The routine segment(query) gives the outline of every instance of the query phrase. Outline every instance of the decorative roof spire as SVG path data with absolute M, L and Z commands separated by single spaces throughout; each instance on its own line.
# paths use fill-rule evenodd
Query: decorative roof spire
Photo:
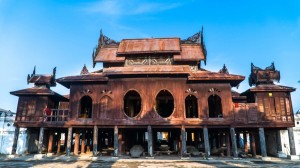
M 229 74 L 229 72 L 225 64 L 224 64 L 222 69 L 219 70 L 219 73 Z
M 249 84 L 250 86 L 254 85 L 265 84 L 273 84 L 274 80 L 275 81 L 279 82 L 280 80 L 280 71 L 276 70 L 275 67 L 274 62 L 272 62 L 270 66 L 269 66 L 264 69 L 257 67 L 253 65 L 255 64 L 251 63 L 251 73 L 249 77 Z
M 84 75 L 89 74 L 89 72 L 85 64 L 84 65 L 81 71 L 80 75 Z

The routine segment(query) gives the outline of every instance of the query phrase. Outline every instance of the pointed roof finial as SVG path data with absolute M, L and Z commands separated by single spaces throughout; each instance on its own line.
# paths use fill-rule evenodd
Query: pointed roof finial
M 225 64 L 224 64 L 222 69 L 219 70 L 219 73 L 229 74 L 229 72 Z
M 36 74 L 36 66 L 34 66 L 34 70 L 33 71 L 32 76 Z
M 89 73 L 89 72 L 85 64 L 84 65 L 81 71 L 80 75 L 84 75 Z

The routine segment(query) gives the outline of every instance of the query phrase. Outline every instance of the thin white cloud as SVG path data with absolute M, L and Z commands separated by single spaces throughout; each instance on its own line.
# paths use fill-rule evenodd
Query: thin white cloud
M 99 13 L 107 15 L 113 15 L 117 16 L 126 15 L 134 15 L 151 13 L 155 13 L 165 11 L 179 7 L 181 4 L 177 2 L 173 3 L 165 3 L 159 2 L 161 3 L 149 2 L 143 2 L 134 0 L 127 2 L 129 1 L 119 0 L 101 0 L 101 1 L 90 3 L 85 4 L 83 8 L 84 11 L 92 13 Z

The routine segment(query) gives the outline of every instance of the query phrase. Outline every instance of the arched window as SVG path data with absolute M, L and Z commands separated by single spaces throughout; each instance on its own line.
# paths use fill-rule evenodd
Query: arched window
M 132 90 L 128 92 L 127 92 L 125 96 L 124 97 L 124 110 L 125 114 L 129 117 L 134 117 L 138 115 L 141 110 L 141 98 L 138 92 L 137 92 L 133 90 Z
M 159 115 L 164 118 L 168 117 L 173 113 L 174 107 L 174 99 L 171 93 L 166 90 L 161 90 L 156 97 L 156 110 Z
M 91 118 L 92 114 L 92 99 L 88 96 L 83 96 L 80 101 L 80 111 L 79 118 Z
M 223 117 L 222 110 L 222 105 L 221 98 L 217 95 L 211 95 L 211 97 L 210 95 L 208 99 L 209 111 L 209 117 L 212 118 L 219 118 Z
M 185 100 L 185 104 L 186 118 L 198 118 L 198 111 L 197 98 L 193 95 L 188 95 Z
M 110 114 L 110 111 L 112 100 L 109 96 L 104 96 L 100 99 L 99 110 L 97 117 L 100 118 L 111 118 L 109 117 L 113 115 Z

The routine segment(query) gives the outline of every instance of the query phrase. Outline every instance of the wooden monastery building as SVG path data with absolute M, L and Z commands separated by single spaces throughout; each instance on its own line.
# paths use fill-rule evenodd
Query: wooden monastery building
M 291 129 L 294 125 L 294 118 L 291 98 L 290 94 L 295 88 L 273 84 L 280 79 L 280 72 L 276 70 L 274 64 L 264 69 L 257 67 L 252 64 L 249 79 L 250 88 L 241 94 L 231 90 L 237 87 L 246 77 L 229 73 L 225 65 L 219 72 L 212 72 L 201 68 L 201 63 L 206 64 L 207 53 L 202 31 L 186 39 L 170 38 L 124 39 L 119 42 L 110 39 L 101 32 L 97 47 L 93 50 L 93 65 L 103 63 L 103 69 L 91 73 L 84 65 L 80 75 L 63 77 L 56 79 L 55 73 L 56 69 L 49 75 L 33 73 L 28 76 L 28 82 L 35 85 L 31 88 L 10 92 L 19 97 L 16 118 L 14 123 L 17 128 L 28 128 L 27 153 L 64 153 L 68 156 L 92 152 L 94 156 L 117 156 L 132 155 L 131 149 L 135 147 L 143 151 L 144 156 L 152 157 L 165 154 L 178 156 L 198 155 L 203 152 L 206 156 L 215 155 L 239 157 L 243 154 L 259 154 L 263 157 L 276 154 L 281 151 L 279 130 L 289 130 L 290 153 L 295 156 L 295 145 Z M 63 96 L 49 89 L 55 86 L 57 82 L 70 90 L 69 95 Z M 13 153 L 16 148 L 18 130 L 15 134 Z

